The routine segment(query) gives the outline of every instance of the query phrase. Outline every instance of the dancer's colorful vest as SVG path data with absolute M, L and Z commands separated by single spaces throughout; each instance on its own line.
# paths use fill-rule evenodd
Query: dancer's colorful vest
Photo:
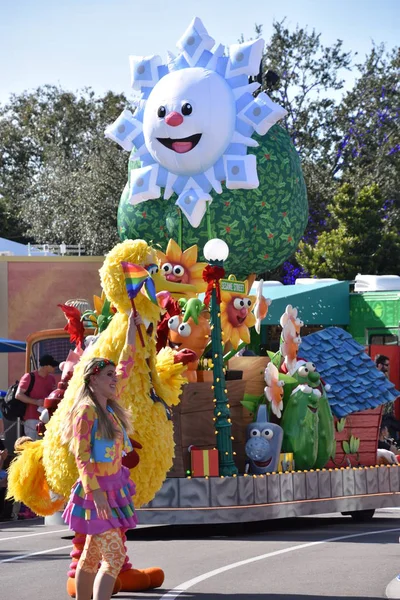
M 98 430 L 98 419 L 96 418 L 94 422 L 91 434 L 91 462 L 111 462 L 114 460 L 116 451 L 115 441 L 113 440 L 99 437 Z M 120 426 L 123 433 L 124 442 L 123 455 L 127 454 L 132 451 L 133 448 L 126 431 L 122 424 L 114 412 L 111 407 L 107 406 L 107 410 L 112 414 Z

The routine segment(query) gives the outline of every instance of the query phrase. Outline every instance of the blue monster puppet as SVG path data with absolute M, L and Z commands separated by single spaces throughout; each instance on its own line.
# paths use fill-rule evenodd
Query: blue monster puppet
M 249 471 L 254 474 L 263 474 L 276 471 L 278 467 L 283 435 L 283 429 L 278 425 L 268 421 L 267 408 L 265 404 L 261 404 L 257 413 L 256 421 L 248 425 L 247 430 L 247 441 L 245 447 L 245 452 L 248 459 L 248 463 Z

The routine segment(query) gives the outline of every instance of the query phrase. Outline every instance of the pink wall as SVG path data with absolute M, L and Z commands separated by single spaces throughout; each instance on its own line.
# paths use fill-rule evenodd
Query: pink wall
M 34 258 L 12 260 L 8 261 L 8 335 L 9 339 L 25 340 L 30 333 L 45 329 L 63 328 L 66 323 L 64 315 L 57 305 L 73 298 L 86 298 L 93 306 L 93 294 L 100 295 L 101 291 L 99 275 L 98 271 L 102 263 L 102 258 L 96 257 L 66 258 L 44 258 L 40 259 Z M 8 377 L 10 383 L 20 378 L 24 371 L 24 353 L 17 353 L 8 355 Z

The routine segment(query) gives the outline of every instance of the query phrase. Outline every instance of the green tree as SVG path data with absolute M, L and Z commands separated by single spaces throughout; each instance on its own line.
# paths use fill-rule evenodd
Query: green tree
M 319 232 L 324 230 L 326 222 L 327 205 L 332 199 L 339 185 L 333 174 L 332 165 L 336 154 L 335 147 L 341 139 L 341 134 L 337 131 L 336 118 L 337 103 L 345 85 L 344 74 L 352 68 L 352 54 L 343 50 L 343 41 L 337 40 L 330 46 L 323 45 L 320 33 L 297 26 L 294 30 L 290 30 L 284 20 L 273 22 L 273 34 L 266 46 L 262 67 L 264 75 L 263 84 L 271 98 L 285 108 L 289 112 L 283 124 L 287 129 L 302 160 L 302 167 L 307 189 L 309 205 L 309 221 L 305 235 L 306 240 L 315 240 Z M 263 273 L 264 279 L 286 279 L 284 270 L 281 268 L 271 273 Z M 280 79 L 274 84 L 269 82 L 264 74 L 269 70 L 276 72 Z M 296 267 L 296 255 L 289 261 Z M 255 33 L 260 33 L 260 27 Z
M 359 75 L 352 89 L 345 94 L 342 101 L 336 110 L 336 121 L 337 131 L 340 135 L 340 141 L 335 147 L 336 154 L 333 158 L 331 169 L 334 177 L 342 181 L 348 181 L 357 187 L 374 183 L 378 184 L 385 204 L 386 218 L 386 225 L 400 225 L 400 127 L 399 114 L 400 80 L 399 76 L 400 62 L 400 49 L 396 48 L 387 53 L 383 45 L 373 47 L 362 64 L 356 65 Z
M 298 263 L 312 275 L 318 277 L 333 277 L 341 279 L 353 279 L 358 273 L 379 274 L 394 274 L 399 272 L 400 256 L 400 238 L 396 229 L 387 225 L 387 218 L 381 192 L 377 184 L 363 187 L 358 191 L 349 184 L 344 184 L 328 206 L 330 214 L 329 223 L 330 229 L 321 233 L 316 244 L 301 242 L 298 257 Z
M 340 39 L 330 47 L 323 47 L 319 35 L 298 27 L 292 32 L 283 23 L 274 23 L 274 33 L 266 49 L 263 68 L 275 70 L 280 76 L 280 82 L 269 87 L 269 94 L 289 111 L 285 124 L 301 157 L 309 201 L 309 223 L 303 240 L 311 246 L 328 227 L 329 205 L 343 183 L 348 182 L 357 189 L 375 183 L 379 185 L 385 217 L 383 225 L 386 232 L 400 230 L 400 157 L 399 120 L 398 116 L 400 81 L 398 76 L 400 64 L 400 52 L 398 47 L 388 53 L 383 45 L 374 45 L 364 60 L 353 66 L 350 53 L 344 53 Z M 345 69 L 351 69 L 355 77 L 354 85 L 345 93 L 342 75 Z M 298 274 L 297 253 L 287 265 L 293 273 Z M 279 272 L 264 274 L 264 278 L 287 278 L 282 268 Z
M 269 95 L 288 111 L 285 124 L 303 161 L 317 161 L 324 160 L 332 153 L 332 141 L 335 141 L 335 92 L 343 90 L 345 82 L 343 76 L 345 71 L 351 69 L 352 53 L 343 51 L 343 42 L 339 39 L 330 46 L 324 46 L 321 40 L 321 34 L 297 26 L 294 31 L 290 31 L 284 21 L 273 23 L 273 33 L 269 42 L 266 46 L 263 61 L 263 71 L 274 70 L 279 76 L 279 80 L 276 84 L 266 85 Z
M 19 235 L 28 236 L 38 243 L 83 243 L 88 254 L 99 254 L 107 251 L 118 241 L 116 216 L 119 199 L 126 180 L 128 158 L 117 146 L 104 139 L 104 128 L 115 119 L 127 103 L 125 97 L 108 92 L 103 98 L 96 98 L 92 91 L 86 90 L 78 96 L 54 86 L 44 86 L 33 92 L 11 97 L 10 102 L 0 110 L 0 194 L 5 214 L 12 216 L 19 229 Z

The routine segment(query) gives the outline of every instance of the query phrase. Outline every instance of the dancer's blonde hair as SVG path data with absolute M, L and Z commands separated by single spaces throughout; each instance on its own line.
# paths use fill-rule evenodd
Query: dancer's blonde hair
M 99 404 L 93 391 L 90 386 L 90 377 L 97 374 L 99 371 L 108 366 L 116 366 L 113 362 L 103 358 L 93 357 L 85 366 L 82 385 L 70 410 L 67 412 L 61 434 L 61 440 L 63 444 L 70 444 L 73 438 L 73 425 L 78 411 L 83 404 L 94 406 L 97 414 L 98 422 L 98 431 L 101 436 L 106 439 L 115 439 L 118 433 L 118 431 L 109 418 L 105 409 Z M 114 412 L 127 432 L 131 432 L 132 429 L 130 412 L 121 406 L 116 399 L 110 398 L 108 401 L 108 405 Z

